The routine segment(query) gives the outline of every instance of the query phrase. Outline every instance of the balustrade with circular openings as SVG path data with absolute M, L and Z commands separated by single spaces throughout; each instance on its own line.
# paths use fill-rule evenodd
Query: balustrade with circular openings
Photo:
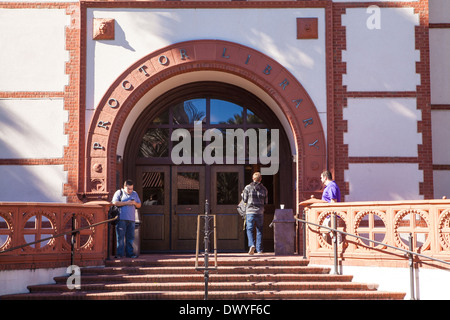
M 375 263 L 387 266 L 396 266 L 400 263 L 408 263 L 402 252 L 389 247 L 393 246 L 401 249 L 410 250 L 410 234 L 412 238 L 412 251 L 436 258 L 450 261 L 450 200 L 417 200 L 415 201 L 372 202 L 337 203 L 333 204 L 323 203 L 315 203 L 305 208 L 307 221 L 332 228 L 331 215 L 337 214 L 337 229 L 367 239 L 361 239 L 349 236 L 338 237 L 339 251 L 344 263 L 360 265 L 371 265 Z M 322 263 L 333 255 L 332 235 L 330 231 L 324 228 L 317 228 L 309 226 L 307 234 L 307 255 L 313 262 Z

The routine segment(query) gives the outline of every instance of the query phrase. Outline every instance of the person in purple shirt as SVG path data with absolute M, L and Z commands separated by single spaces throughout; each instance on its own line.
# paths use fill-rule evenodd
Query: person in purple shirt
M 322 195 L 322 200 L 326 201 L 330 203 L 340 202 L 341 200 L 340 190 L 338 186 L 335 181 L 332 180 L 332 175 L 330 171 L 323 171 L 321 175 L 321 180 L 322 182 L 325 186 L 325 188 Z
M 321 176 L 321 180 L 325 187 L 322 196 L 322 200 L 323 200 L 329 203 L 333 203 L 340 202 L 341 200 L 340 190 L 336 182 L 332 180 L 332 176 L 331 172 L 327 170 L 327 171 L 322 172 Z M 322 224 L 323 225 L 328 227 L 332 227 L 331 219 L 331 215 L 327 215 Z M 326 241 L 331 244 L 333 236 L 330 232 L 327 232 L 322 234 Z M 342 237 L 339 233 L 337 238 L 339 245 L 342 241 Z

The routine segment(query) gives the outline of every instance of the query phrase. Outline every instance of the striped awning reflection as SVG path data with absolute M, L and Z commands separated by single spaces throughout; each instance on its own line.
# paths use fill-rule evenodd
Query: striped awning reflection
M 143 175 L 143 188 L 162 188 L 164 185 L 164 173 L 162 172 L 144 172 Z

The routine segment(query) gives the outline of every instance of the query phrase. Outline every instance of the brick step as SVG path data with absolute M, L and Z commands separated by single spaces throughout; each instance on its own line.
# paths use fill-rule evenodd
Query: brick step
M 221 266 L 214 270 L 209 271 L 214 274 L 253 274 L 251 273 L 268 274 L 272 273 L 275 274 L 296 273 L 305 274 L 328 274 L 331 268 L 325 267 L 299 266 L 273 266 L 269 267 L 263 266 L 239 266 L 235 267 L 231 266 Z M 193 267 L 180 267 L 176 266 L 170 267 L 125 267 L 101 267 L 85 268 L 81 271 L 83 275 L 92 274 L 153 274 L 157 275 L 162 274 L 197 274 L 200 272 Z
M 218 261 L 219 268 L 209 272 L 208 299 L 215 300 L 282 299 L 403 299 L 406 293 L 388 292 L 379 292 L 377 284 L 353 283 L 353 277 L 348 275 L 332 275 L 330 267 L 309 266 L 307 260 L 303 260 L 299 256 L 279 257 L 269 254 L 254 256 L 244 254 L 224 255 Z M 54 278 L 55 284 L 28 286 L 30 293 L 2 296 L 0 300 L 47 299 L 109 299 L 123 300 L 130 299 L 171 300 L 204 300 L 204 271 L 194 269 L 195 260 L 193 256 L 177 256 L 149 255 L 143 258 L 136 259 L 108 260 L 105 267 L 87 267 L 81 269 L 81 289 L 68 289 L 66 283 L 68 276 Z
M 306 290 L 304 291 L 294 290 L 272 291 L 250 290 L 245 291 L 232 291 L 208 292 L 208 299 L 213 300 L 274 300 L 281 299 L 285 300 L 289 299 L 302 300 L 338 300 L 342 299 L 349 300 L 399 300 L 404 298 L 404 293 L 373 291 L 322 291 Z M 134 291 L 112 292 L 90 292 L 80 291 L 44 293 L 33 293 L 2 297 L 3 300 L 13 299 L 22 300 L 41 300 L 45 299 L 52 300 L 187 300 L 204 300 L 204 291 L 179 291 Z
M 307 281 L 316 282 L 341 282 L 352 281 L 353 275 L 310 274 L 288 274 L 290 273 L 282 274 L 210 274 L 208 279 L 212 282 L 227 282 L 240 281 L 244 282 L 251 281 L 294 281 L 303 282 Z M 82 274 L 82 283 L 143 283 L 156 282 L 160 283 L 169 282 L 204 282 L 204 277 L 203 273 L 199 273 L 190 275 L 178 274 L 143 275 L 109 274 L 87 275 Z M 59 284 L 66 284 L 67 280 L 66 276 L 62 277 L 55 277 L 54 280 Z
M 378 286 L 375 284 L 371 284 L 347 282 L 297 282 L 291 281 L 269 282 L 255 282 L 250 281 L 246 282 L 209 282 L 208 289 L 211 293 L 212 291 L 249 290 L 295 290 L 299 291 L 312 290 L 366 290 L 371 291 L 376 290 Z M 81 291 L 112 291 L 116 292 L 139 291 L 196 291 L 204 289 L 205 285 L 201 282 L 165 282 L 163 283 L 111 283 L 81 284 Z M 36 285 L 28 287 L 31 293 L 38 292 L 53 292 L 72 291 L 64 284 L 52 284 L 48 285 Z
M 218 264 L 220 267 L 225 266 L 308 266 L 310 260 L 303 259 L 296 256 L 288 256 L 274 259 L 258 257 L 252 258 L 250 259 L 246 258 L 224 259 L 218 258 Z M 150 261 L 143 259 L 135 258 L 137 259 L 123 259 L 107 260 L 105 263 L 105 267 L 137 267 L 141 266 L 152 267 L 168 267 L 172 266 L 183 267 L 195 267 L 195 258 L 173 259 L 165 259 Z M 202 257 L 198 261 L 198 267 L 203 267 L 204 261 Z M 214 259 L 210 257 L 209 262 L 209 267 L 214 266 Z

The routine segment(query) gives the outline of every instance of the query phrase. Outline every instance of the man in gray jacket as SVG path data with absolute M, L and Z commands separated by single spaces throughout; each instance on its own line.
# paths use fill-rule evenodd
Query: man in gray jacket
M 256 252 L 261 254 L 263 251 L 262 241 L 263 233 L 263 227 L 264 205 L 268 203 L 268 192 L 265 186 L 261 185 L 262 177 L 260 172 L 254 172 L 252 179 L 254 181 L 245 187 L 243 193 L 243 200 L 246 204 L 246 228 L 248 240 L 249 254 L 252 255 Z M 256 247 L 255 245 L 255 241 L 253 233 L 254 228 L 256 228 Z

